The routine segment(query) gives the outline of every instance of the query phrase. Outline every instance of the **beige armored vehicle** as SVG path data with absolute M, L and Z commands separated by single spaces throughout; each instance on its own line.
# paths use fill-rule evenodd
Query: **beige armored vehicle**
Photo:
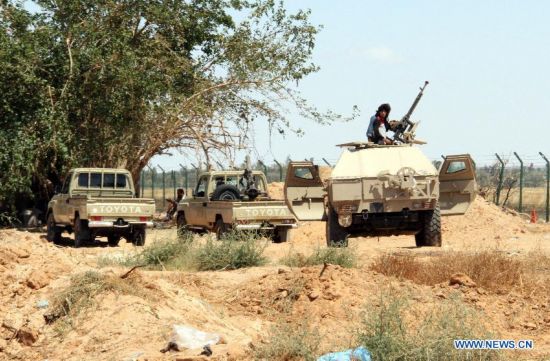
M 340 145 L 345 148 L 330 177 L 324 185 L 320 178 L 318 167 L 310 162 L 296 162 L 289 165 L 285 187 L 285 196 L 291 209 L 297 216 L 299 220 L 326 220 L 326 241 L 329 246 L 346 246 L 348 236 L 381 236 L 405 234 L 415 234 L 416 246 L 441 246 L 441 216 L 464 214 L 475 197 L 476 185 L 474 163 L 468 154 L 447 156 L 438 171 L 419 148 L 411 144 L 391 145 L 375 145 L 371 143 L 356 142 Z
M 96 237 L 106 236 L 110 246 L 117 246 L 122 236 L 139 247 L 145 244 L 146 228 L 153 226 L 153 217 L 155 206 L 154 199 L 136 198 L 134 186 L 130 173 L 124 169 L 94 168 L 76 168 L 69 172 L 62 187 L 49 202 L 47 213 L 47 240 L 55 242 L 60 240 L 62 232 L 67 231 L 74 234 L 75 247 L 80 247 L 84 242 L 91 241 Z
M 259 171 L 211 171 L 200 174 L 199 180 L 191 198 L 184 199 L 178 204 L 177 217 L 178 230 L 189 229 L 214 231 L 219 239 L 227 232 L 232 229 L 241 230 L 254 230 L 268 232 L 275 241 L 285 242 L 290 240 L 290 230 L 296 227 L 296 219 L 284 201 L 271 200 L 267 192 L 267 181 L 265 175 Z

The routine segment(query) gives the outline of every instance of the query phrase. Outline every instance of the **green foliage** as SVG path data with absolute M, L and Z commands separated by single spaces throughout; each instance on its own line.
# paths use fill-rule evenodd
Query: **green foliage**
M 452 300 L 428 310 L 421 318 L 420 323 L 413 327 L 410 320 L 410 310 L 411 306 L 403 296 L 392 294 L 381 294 L 378 305 L 367 310 L 363 325 L 358 336 L 358 341 L 368 349 L 374 361 L 380 360 L 399 361 L 446 360 L 500 360 L 502 355 L 495 351 L 484 351 L 458 350 L 454 348 L 453 339 L 491 339 L 491 335 L 479 321 L 480 315 L 474 310 L 463 304 L 458 300 Z
M 268 342 L 259 344 L 253 351 L 255 359 L 260 360 L 288 361 L 295 360 L 316 360 L 319 349 L 321 338 L 318 331 L 309 327 L 305 321 L 300 324 L 294 325 L 283 323 L 278 323 L 272 327 L 267 338 Z
M 230 232 L 221 242 L 210 238 L 194 240 L 194 233 L 185 232 L 176 239 L 155 242 L 138 253 L 122 259 L 115 259 L 106 257 L 99 259 L 98 266 L 106 266 L 116 264 L 126 266 L 140 266 L 156 270 L 196 270 L 200 271 L 213 270 L 232 270 L 247 267 L 259 266 L 267 263 L 263 253 L 267 244 L 261 242 L 259 235 L 253 233 L 237 232 Z
M 342 248 L 329 247 L 325 248 L 317 248 L 310 256 L 306 257 L 300 254 L 294 253 L 290 253 L 280 261 L 283 264 L 292 267 L 304 267 L 323 264 L 327 263 L 328 264 L 338 265 L 347 268 L 352 268 L 357 266 L 357 259 L 355 250 L 348 248 Z
M 232 238 L 230 234 L 221 241 L 215 241 L 209 238 L 205 245 L 197 249 L 195 259 L 196 269 L 201 271 L 212 270 L 232 270 L 247 267 L 260 266 L 266 263 L 266 259 L 263 255 L 267 243 L 260 244 L 258 239 L 251 237 L 246 240 Z
M 231 154 L 249 132 L 251 122 L 257 119 L 267 120 L 271 127 L 282 133 L 289 129 L 300 133 L 299 124 L 291 124 L 288 116 L 294 113 L 321 123 L 340 118 L 338 114 L 320 112 L 305 101 L 296 90 L 296 82 L 319 69 L 310 61 L 319 28 L 310 24 L 308 11 L 288 13 L 281 2 L 258 0 L 198 0 L 165 2 L 108 0 L 99 2 L 90 0 L 37 0 L 38 14 L 29 14 L 17 1 L 7 1 L 0 9 L 0 147 L 9 151 L 0 154 L 0 199 L 13 204 L 12 195 L 27 194 L 47 186 L 46 178 L 57 184 L 61 173 L 71 166 L 117 166 L 129 168 L 135 178 L 152 157 L 175 147 L 194 151 L 201 149 L 208 164 L 213 153 Z

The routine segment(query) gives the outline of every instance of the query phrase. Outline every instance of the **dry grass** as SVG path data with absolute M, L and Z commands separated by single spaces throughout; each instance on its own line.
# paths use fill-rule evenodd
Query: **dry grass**
M 141 297 L 152 297 L 151 293 L 145 289 L 139 280 L 139 277 L 134 274 L 124 279 L 118 276 L 110 274 L 106 274 L 94 271 L 89 271 L 72 276 L 69 286 L 54 295 L 51 310 L 45 317 L 48 323 L 53 323 L 58 336 L 62 336 L 68 331 L 74 327 L 75 321 L 81 313 L 97 304 L 97 299 L 100 295 L 108 293 L 113 293 L 121 295 L 133 295 Z
M 340 248 L 331 247 L 327 248 L 317 248 L 312 254 L 307 257 L 300 253 L 295 253 L 291 251 L 288 255 L 281 259 L 279 262 L 290 267 L 305 267 L 324 264 L 328 264 L 339 265 L 346 268 L 352 268 L 357 266 L 357 256 L 356 250 L 349 248 Z
M 451 252 L 425 259 L 421 259 L 411 254 L 401 255 L 395 255 L 387 254 L 379 256 L 371 265 L 371 269 L 382 274 L 408 280 L 418 284 L 431 285 L 448 282 L 451 276 L 456 273 L 463 273 L 469 276 L 479 286 L 496 293 L 506 293 L 513 290 L 523 293 L 530 293 L 544 289 L 549 276 L 547 271 L 541 271 L 541 267 L 550 270 L 550 257 L 543 254 L 533 254 L 524 258 L 512 257 L 497 251 L 485 251 L 476 253 Z

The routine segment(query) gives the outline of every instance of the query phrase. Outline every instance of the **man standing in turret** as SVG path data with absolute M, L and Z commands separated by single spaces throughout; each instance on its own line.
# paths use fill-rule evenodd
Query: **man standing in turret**
M 367 135 L 368 141 L 377 144 L 392 144 L 392 140 L 387 137 L 387 132 L 390 128 L 388 120 L 389 115 L 391 108 L 388 103 L 384 103 L 379 106 L 375 114 L 371 117 L 367 131 Z

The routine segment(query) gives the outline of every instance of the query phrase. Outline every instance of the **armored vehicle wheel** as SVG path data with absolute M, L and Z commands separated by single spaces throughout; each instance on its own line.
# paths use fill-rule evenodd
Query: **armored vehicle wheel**
M 441 216 L 440 209 L 439 205 L 433 210 L 424 212 L 421 219 L 422 225 L 422 230 L 415 235 L 416 247 L 428 246 L 441 247 L 442 243 L 441 226 Z
M 135 227 L 131 236 L 132 243 L 136 246 L 144 246 L 146 238 L 146 233 L 145 228 L 140 227 Z
M 84 243 L 89 241 L 90 239 L 90 231 L 88 227 L 87 221 L 83 220 L 81 220 L 78 214 L 75 218 L 74 225 L 74 230 L 75 248 L 77 248 L 81 247 Z
M 184 212 L 179 212 L 177 216 L 176 222 L 177 228 L 177 234 L 178 236 L 182 236 L 187 230 L 187 223 Z
M 54 216 L 52 211 L 48 216 L 47 221 L 47 232 L 46 239 L 50 242 L 58 243 L 61 239 L 62 228 L 56 226 Z
M 227 233 L 229 232 L 230 228 L 229 224 L 224 223 L 222 218 L 218 218 L 216 221 L 215 226 L 215 230 L 216 236 L 218 240 L 222 240 Z
M 108 235 L 107 240 L 108 238 L 108 245 L 112 247 L 114 247 L 118 246 L 119 242 L 121 238 L 120 236 L 116 235 Z
M 273 240 L 276 242 L 290 242 L 291 240 L 291 228 L 289 227 L 277 227 L 275 230 Z
M 341 227 L 338 221 L 338 217 L 336 213 L 333 208 L 329 205 L 326 226 L 326 239 L 328 247 L 348 247 L 348 239 L 349 235 L 345 228 Z
M 228 184 L 224 184 L 219 186 L 214 190 L 211 200 L 233 201 L 240 200 L 241 198 L 239 190 L 236 186 Z

